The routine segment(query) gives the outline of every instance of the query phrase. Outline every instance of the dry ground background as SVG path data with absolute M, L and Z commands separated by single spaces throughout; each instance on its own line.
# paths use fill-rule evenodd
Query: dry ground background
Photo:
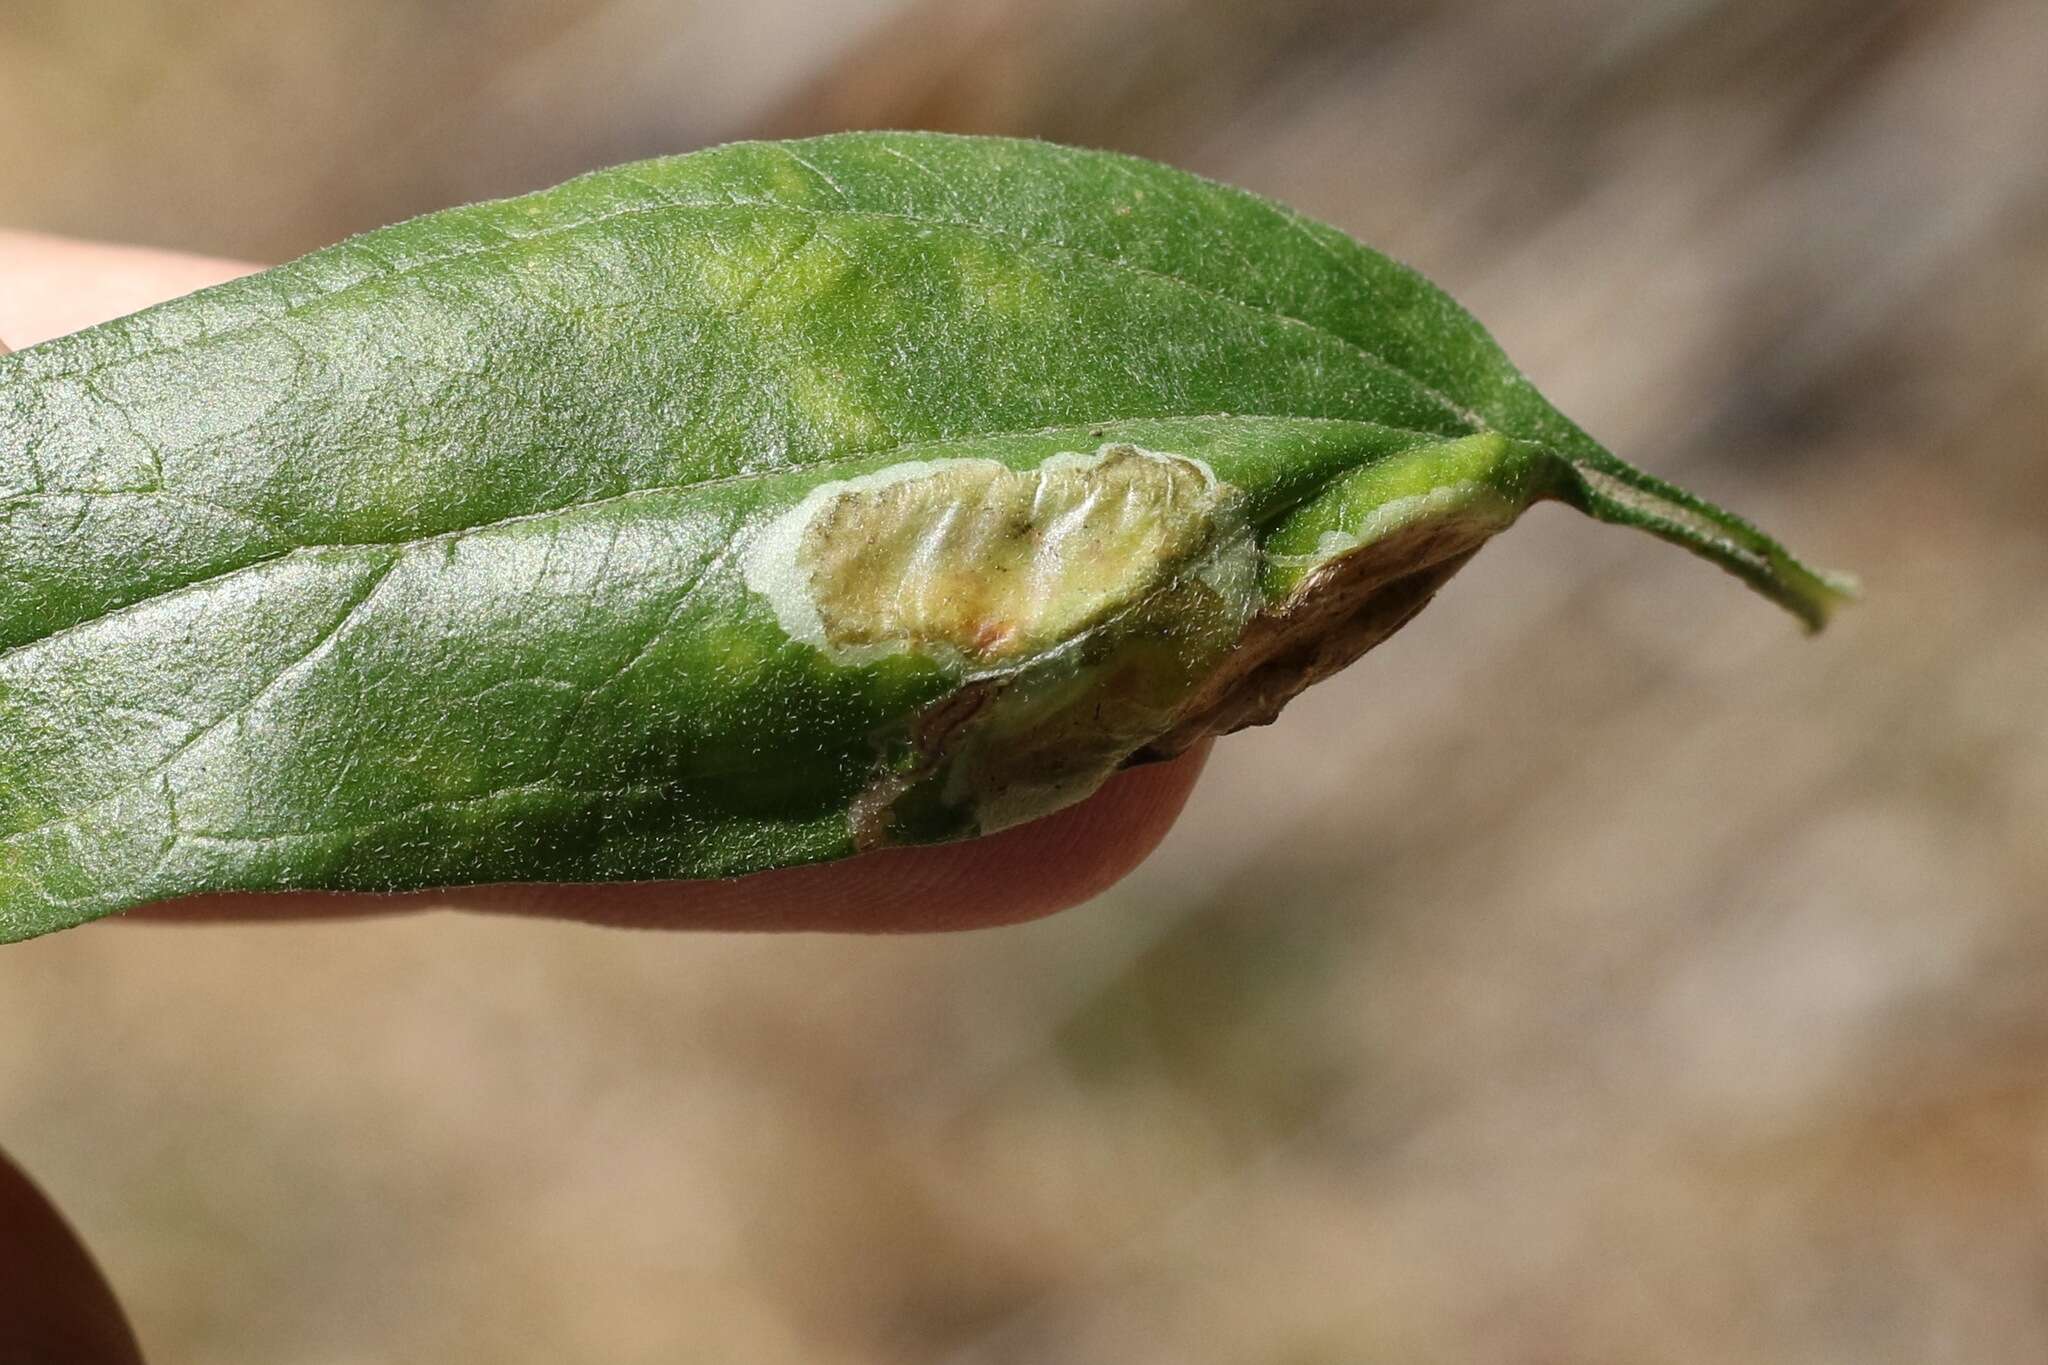
M 0 952 L 0 1137 L 73 1210 L 161 1362 L 1077 1362 L 2038 1362 L 2048 1355 L 2048 15 L 2042 0 L 1273 0 L 842 0 L 838 3 L 7 0 L 0 8 L 0 222 L 274 259 L 442 203 L 534 187 L 590 165 L 750 134 L 899 125 L 1038 134 L 1152 154 L 1286 198 L 1417 264 L 1465 299 L 1559 403 L 1629 457 L 1747 509 L 1816 557 L 1863 571 L 1869 602 L 1817 643 L 1676 551 L 1546 510 L 1479 559 L 1416 626 L 1263 734 L 1225 742 L 1182 828 L 1144 871 L 1095 905 L 1041 925 L 936 941 L 663 937 L 481 920 L 199 930 L 107 925 Z

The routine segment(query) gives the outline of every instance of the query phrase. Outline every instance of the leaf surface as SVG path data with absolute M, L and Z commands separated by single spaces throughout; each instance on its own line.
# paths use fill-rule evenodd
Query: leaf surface
M 23 938 L 154 900 L 215 890 L 395 889 L 463 883 L 721 876 L 996 827 L 1079 798 L 1121 764 L 1251 721 L 1403 619 L 1488 534 L 1546 495 L 1689 545 L 1816 623 L 1840 590 L 1738 520 L 1619 463 L 1542 400 L 1463 310 L 1413 272 L 1283 207 L 1146 162 L 1022 141 L 856 133 L 790 144 L 743 144 L 600 172 L 535 195 L 441 212 L 0 360 L 0 938 Z M 819 517 L 896 555 L 886 601 L 823 600 Z M 997 563 L 1026 576 L 1024 590 L 975 595 L 1009 617 L 961 623 L 933 605 Z M 834 653 L 829 630 L 853 619 L 925 622 L 921 644 Z M 833 592 L 860 592 L 865 561 L 839 556 Z

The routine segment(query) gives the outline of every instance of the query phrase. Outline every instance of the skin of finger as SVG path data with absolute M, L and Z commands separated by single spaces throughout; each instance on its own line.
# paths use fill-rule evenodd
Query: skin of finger
M 0 230 L 0 340 L 16 350 L 258 269 L 249 263 L 138 247 L 90 243 L 36 233 Z
M 104 1276 L 57 1210 L 26 1176 L 0 1153 L 0 1365 L 50 1365 L 138 1365 L 142 1358 L 137 1342 Z
M 553 918 L 636 928 L 895 933 L 964 930 L 1028 921 L 1088 901 L 1128 874 L 1157 847 L 1186 803 L 1206 760 L 1206 744 L 1175 760 L 1121 772 L 1092 798 L 1023 826 L 955 844 L 880 850 L 840 862 L 770 871 L 732 880 L 603 885 L 526 885 L 477 887 L 395 895 L 215 895 L 168 902 L 134 912 L 127 918 L 184 921 L 349 917 L 444 909 Z

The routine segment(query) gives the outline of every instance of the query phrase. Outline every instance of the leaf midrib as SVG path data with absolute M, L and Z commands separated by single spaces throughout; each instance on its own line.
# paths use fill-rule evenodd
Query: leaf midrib
M 426 274 L 464 261 L 518 252 L 535 245 L 624 219 L 670 213 L 709 213 L 736 208 L 777 211 L 828 221 L 887 221 L 962 231 L 1027 249 L 1062 252 L 1137 277 L 1165 283 L 1225 306 L 1285 326 L 1301 328 L 1358 355 L 1371 366 L 1400 376 L 1442 406 L 1447 414 L 1481 431 L 1491 424 L 1409 370 L 1331 328 L 1275 308 L 1258 305 L 1189 279 L 1050 236 L 1038 237 L 962 217 L 906 213 L 851 207 L 821 208 L 762 198 L 729 198 L 721 201 L 676 199 L 618 209 L 462 251 L 445 253 L 403 268 L 361 278 L 285 308 L 273 315 L 203 335 L 177 345 L 151 349 L 99 365 L 33 375 L 37 381 L 54 382 L 88 373 L 104 373 L 262 330 L 360 289 Z M 296 546 L 199 579 L 170 586 L 40 636 L 0 649 L 0 659 L 155 599 L 277 560 L 297 551 L 421 543 L 476 532 L 501 521 L 387 542 Z M 982 431 L 947 437 L 924 437 L 898 445 L 897 449 L 951 439 L 970 440 L 1025 433 L 1006 431 Z M 747 474 L 696 483 L 631 490 L 618 496 L 709 488 Z M 889 452 L 883 446 L 793 468 L 818 469 Z M 503 521 L 556 515 L 610 501 L 598 500 L 516 515 Z M 846 191 L 804 159 L 784 150 L 794 162 L 842 196 Z M 94 497 L 98 490 L 56 490 L 36 496 Z M 657 184 L 629 174 L 626 178 L 649 194 L 661 193 Z M 195 500 L 232 516 L 244 513 L 202 500 Z
M 978 441 L 1046 435 L 1138 422 L 1259 421 L 1354 427 L 1365 430 L 1402 432 L 1423 439 L 1441 439 L 1441 433 L 1354 419 L 1259 413 L 1169 413 L 1107 418 L 1098 422 L 1062 423 L 1040 428 L 995 430 L 915 438 L 890 446 L 860 450 L 794 468 L 742 471 L 712 479 L 644 487 L 432 533 L 384 540 L 308 543 L 267 554 L 202 577 L 167 586 L 41 635 L 0 649 L 0 662 L 182 593 L 203 590 L 228 579 L 298 557 L 324 553 L 394 549 L 403 553 L 439 543 L 454 544 L 465 538 L 521 524 L 574 515 L 641 498 L 705 491 L 762 480 L 822 473 L 915 450 Z

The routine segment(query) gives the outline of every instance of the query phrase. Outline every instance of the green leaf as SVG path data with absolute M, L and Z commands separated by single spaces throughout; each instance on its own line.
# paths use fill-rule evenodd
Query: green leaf
M 736 146 L 603 171 L 529 197 L 444 211 L 0 360 L 0 937 L 17 940 L 160 899 L 218 890 L 393 889 L 490 882 L 722 876 L 1001 827 L 1080 798 L 1118 768 L 1254 722 L 1403 623 L 1482 541 L 1544 496 L 1687 545 L 1818 625 L 1844 591 L 1739 520 L 1616 461 L 1540 398 L 1472 319 L 1424 279 L 1332 230 L 1263 200 L 1136 159 L 1007 140 L 863 134 Z

